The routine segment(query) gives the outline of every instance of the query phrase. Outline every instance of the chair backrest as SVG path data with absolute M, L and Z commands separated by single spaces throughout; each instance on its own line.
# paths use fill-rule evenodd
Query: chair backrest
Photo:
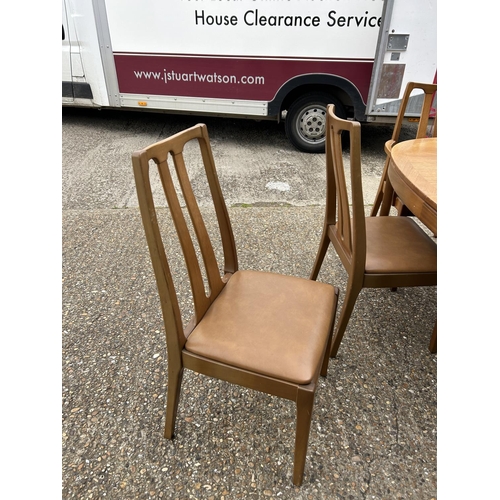
M 346 120 L 339 118 L 335 115 L 335 106 L 331 104 L 327 107 L 326 165 L 327 171 L 326 222 L 329 226 L 334 226 L 333 230 L 336 236 L 332 243 L 347 270 L 363 272 L 366 258 L 366 234 L 364 204 L 362 185 L 361 160 L 361 130 L 359 122 Z M 350 189 L 348 191 L 343 160 L 342 141 L 342 134 L 349 133 L 350 173 Z
M 413 82 L 408 82 L 401 103 L 391 139 L 391 145 L 398 141 L 404 120 L 411 97 L 413 90 L 421 90 L 424 92 L 420 110 L 415 111 L 419 116 L 418 128 L 415 138 L 424 138 L 430 136 L 437 137 L 437 115 L 432 107 L 437 91 L 437 84 L 433 84 Z M 428 131 L 430 118 L 434 119 L 432 125 L 430 132 Z
M 158 288 L 166 331 L 168 356 L 180 356 L 188 334 L 198 323 L 225 285 L 229 276 L 237 271 L 238 265 L 234 238 L 228 214 L 216 172 L 207 130 L 205 124 L 199 124 L 133 154 L 132 160 L 139 205 Z M 194 306 L 194 316 L 184 331 L 180 309 L 157 216 L 157 209 L 153 195 L 150 170 L 156 164 L 163 189 L 182 249 L 190 281 Z M 219 228 L 224 256 L 224 273 L 220 271 L 209 235 L 194 194 L 186 166 L 184 155 L 185 144 L 194 140 L 198 142 Z M 168 160 L 169 156 L 173 163 L 176 175 L 183 197 L 176 190 Z M 207 293 L 197 254 L 201 254 L 205 269 L 205 278 L 208 282 Z M 181 205 L 182 198 L 187 208 L 191 224 Z M 193 235 L 189 228 L 193 228 L 197 243 L 197 249 L 194 244 Z

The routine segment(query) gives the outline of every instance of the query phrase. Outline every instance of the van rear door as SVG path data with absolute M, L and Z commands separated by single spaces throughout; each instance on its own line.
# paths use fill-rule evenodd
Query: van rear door
M 437 79 L 437 0 L 429 0 L 425 2 L 418 0 L 386 0 L 384 3 L 383 24 L 380 29 L 366 113 L 369 121 L 377 121 L 377 117 L 396 117 L 404 91 L 408 82 L 435 83 Z M 411 101 L 409 109 L 411 115 Z

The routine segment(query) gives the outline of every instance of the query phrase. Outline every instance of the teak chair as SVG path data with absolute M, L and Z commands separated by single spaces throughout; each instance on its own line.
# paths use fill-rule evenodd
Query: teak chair
M 384 149 L 387 155 L 379 185 L 371 212 L 370 216 L 383 215 L 388 215 L 392 205 L 396 208 L 398 215 L 404 215 L 409 216 L 413 215 L 409 209 L 402 202 L 391 188 L 388 182 L 388 167 L 390 159 L 391 149 L 399 141 L 401 130 L 407 110 L 411 94 L 415 89 L 423 90 L 424 94 L 419 115 L 419 120 L 415 138 L 418 139 L 428 137 L 437 137 L 437 116 L 434 115 L 432 123 L 430 126 L 432 105 L 437 91 L 437 84 L 432 84 L 412 82 L 408 82 L 400 106 L 393 131 L 391 139 L 386 142 Z
M 339 119 L 334 113 L 334 106 L 330 104 L 327 109 L 326 164 L 327 180 L 326 209 L 322 237 L 310 278 L 316 280 L 330 242 L 332 243 L 348 275 L 347 288 L 332 345 L 331 356 L 335 358 L 358 295 L 362 288 L 388 288 L 437 285 L 437 245 L 411 218 L 394 216 L 365 217 L 362 183 L 360 145 L 360 126 L 358 122 Z M 342 154 L 341 133 L 349 134 L 350 146 L 350 166 L 351 190 L 348 194 Z M 352 204 L 352 216 L 349 207 L 349 200 Z M 430 350 L 435 349 L 431 341 Z
M 330 285 L 301 278 L 251 270 L 238 270 L 236 247 L 229 217 L 218 180 L 206 126 L 199 124 L 133 154 L 132 159 L 139 204 L 157 284 L 165 326 L 168 361 L 168 389 L 166 411 L 165 438 L 173 438 L 184 368 L 216 378 L 296 402 L 297 416 L 293 483 L 298 486 L 302 483 L 315 392 L 319 374 L 326 377 L 339 289 Z M 162 238 L 150 181 L 150 164 L 156 164 L 186 263 L 193 296 L 194 316 L 184 329 L 173 280 Z M 198 141 L 219 227 L 224 259 L 223 272 L 219 270 L 213 247 L 187 173 L 183 152 L 186 143 L 194 139 Z M 189 215 L 185 219 L 166 157 L 171 157 Z M 187 223 L 190 217 L 206 272 L 208 288 L 206 292 L 198 258 Z

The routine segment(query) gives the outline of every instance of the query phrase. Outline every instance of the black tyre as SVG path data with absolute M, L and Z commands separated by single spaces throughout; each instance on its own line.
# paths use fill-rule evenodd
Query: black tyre
M 325 153 L 326 109 L 328 104 L 335 104 L 335 112 L 338 117 L 345 119 L 346 115 L 345 109 L 341 102 L 330 94 L 322 92 L 311 92 L 297 99 L 289 108 L 286 117 L 285 124 L 285 128 L 288 139 L 298 150 L 309 153 Z

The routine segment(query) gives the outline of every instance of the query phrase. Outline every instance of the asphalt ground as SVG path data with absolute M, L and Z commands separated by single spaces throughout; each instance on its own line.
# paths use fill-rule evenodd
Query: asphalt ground
M 107 210 L 82 214 L 76 211 L 64 212 L 63 358 L 63 498 L 361 498 L 436 498 L 436 358 L 426 348 L 436 316 L 436 289 L 366 290 L 360 296 L 337 358 L 330 362 L 327 378 L 321 380 L 316 397 L 304 482 L 300 489 L 293 488 L 292 479 L 295 413 L 293 403 L 187 372 L 185 376 L 178 417 L 176 438 L 170 442 L 163 438 L 167 364 L 162 319 L 138 210 Z M 307 277 L 313 262 L 323 213 L 322 207 L 230 208 L 242 268 L 260 269 Z M 319 278 L 345 289 L 345 275 L 333 255 L 329 255 Z
M 154 278 L 136 201 L 129 154 L 165 134 L 164 117 L 157 117 L 139 133 L 121 117 L 95 126 L 96 116 L 63 114 L 63 165 L 62 412 L 62 496 L 66 499 L 115 498 L 323 498 L 334 499 L 437 498 L 437 356 L 429 353 L 428 344 L 437 313 L 437 287 L 390 290 L 362 290 L 337 357 L 330 362 L 327 378 L 321 380 L 317 393 L 303 486 L 295 488 L 292 483 L 295 412 L 293 403 L 188 372 L 184 379 L 174 441 L 163 439 L 165 397 L 168 387 L 164 331 Z M 324 155 L 299 154 L 276 135 L 263 150 L 225 137 L 225 132 L 209 125 L 216 162 L 221 160 L 221 184 L 230 211 L 241 269 L 267 270 L 308 278 L 319 242 L 324 212 Z M 345 290 L 346 275 L 333 250 L 329 251 L 318 279 Z M 244 174 L 239 181 L 236 170 L 223 165 L 244 161 L 247 150 L 251 160 L 247 169 L 258 168 L 261 176 Z M 377 158 L 373 158 L 364 166 L 370 194 L 378 182 Z M 186 275 L 180 259 L 174 258 L 175 277 L 182 283 Z M 175 240 L 165 209 L 166 241 Z M 183 312 L 189 312 L 189 296 L 181 287 Z M 257 134 L 256 123 L 248 134 Z M 191 173 L 198 180 L 196 167 Z

